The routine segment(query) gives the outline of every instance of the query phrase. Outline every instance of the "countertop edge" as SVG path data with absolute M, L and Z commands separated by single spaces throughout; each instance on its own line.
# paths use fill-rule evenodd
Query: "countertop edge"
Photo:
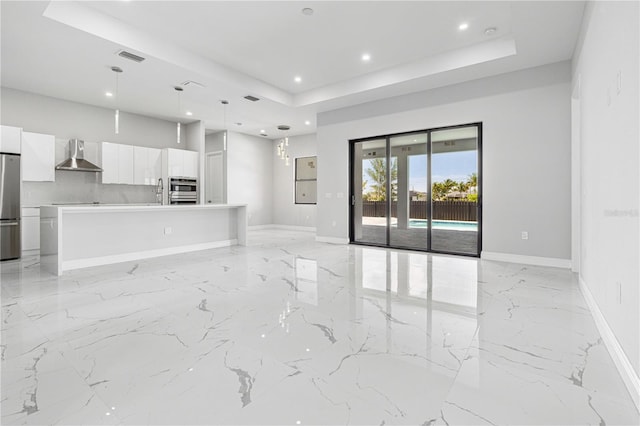
M 100 205 L 78 206 L 50 205 L 42 205 L 41 208 L 52 208 L 67 212 L 102 212 L 125 211 L 175 211 L 198 210 L 213 210 L 246 207 L 248 204 L 200 204 L 196 205 L 152 205 L 142 206 L 112 205 Z

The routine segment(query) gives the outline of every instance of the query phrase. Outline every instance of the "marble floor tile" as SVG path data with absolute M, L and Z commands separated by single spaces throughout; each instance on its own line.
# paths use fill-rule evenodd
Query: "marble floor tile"
M 0 264 L 2 424 L 140 424 L 381 425 L 404 424 L 638 424 L 638 414 L 596 328 L 572 274 L 565 270 L 486 261 L 478 259 L 316 242 L 312 233 L 277 230 L 250 231 L 250 244 L 72 271 L 58 278 L 40 270 L 38 255 Z

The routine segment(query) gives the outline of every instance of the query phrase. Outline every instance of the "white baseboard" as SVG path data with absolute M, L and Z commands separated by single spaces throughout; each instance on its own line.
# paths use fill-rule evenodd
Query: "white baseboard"
M 265 225 L 257 225 L 249 226 L 247 230 L 262 230 L 273 229 L 290 230 L 295 231 L 312 232 L 316 232 L 316 227 L 295 226 L 291 225 L 273 224 L 269 224 Z
M 640 378 L 633 368 L 628 358 L 624 352 L 618 341 L 599 308 L 591 292 L 584 281 L 580 277 L 579 282 L 579 287 L 585 299 L 594 319 L 596 325 L 605 345 L 611 356 L 638 410 L 640 411 Z
M 62 262 L 62 271 L 65 271 L 84 268 L 111 264 L 150 258 L 183 253 L 237 245 L 238 241 L 237 239 L 205 243 L 150 250 L 140 252 L 136 252 L 104 256 L 82 259 L 71 260 Z
M 570 269 L 571 265 L 571 259 L 552 258 L 532 256 L 520 255 L 504 253 L 482 251 L 481 258 L 486 260 L 501 261 L 505 262 L 518 263 L 541 266 L 545 266 Z
M 316 233 L 316 227 L 311 227 L 297 226 L 285 225 L 275 224 L 273 225 L 274 229 L 290 230 L 295 231 L 312 232 Z
M 247 230 L 249 231 L 262 230 L 273 229 L 274 225 L 272 224 L 267 224 L 265 225 L 251 225 L 247 227 Z
M 349 244 L 349 238 L 330 237 L 316 236 L 316 240 L 317 242 L 321 242 L 335 244 Z

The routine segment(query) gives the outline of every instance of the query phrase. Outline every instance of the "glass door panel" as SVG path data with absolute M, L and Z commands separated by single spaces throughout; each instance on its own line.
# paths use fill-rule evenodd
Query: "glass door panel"
M 390 169 L 391 177 L 391 199 L 390 236 L 389 245 L 395 247 L 415 248 L 421 250 L 428 250 L 428 207 L 428 155 L 427 151 L 428 133 L 424 133 L 395 136 L 390 138 L 391 165 Z
M 478 128 L 476 125 L 432 131 L 431 136 L 431 184 L 432 188 L 431 215 L 431 250 L 440 252 L 479 255 L 478 240 L 479 236 L 478 181 Z
M 387 245 L 388 218 L 387 214 L 389 201 L 387 195 L 387 188 L 389 184 L 387 177 L 387 159 L 386 138 L 353 143 L 353 150 L 352 178 L 353 186 L 352 213 L 353 220 L 352 240 L 356 242 L 380 245 Z

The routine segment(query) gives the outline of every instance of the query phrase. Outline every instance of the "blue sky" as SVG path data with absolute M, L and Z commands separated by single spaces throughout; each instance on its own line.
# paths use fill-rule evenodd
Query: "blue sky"
M 477 171 L 477 151 L 462 151 L 460 152 L 440 153 L 432 155 L 433 182 L 441 182 L 448 178 L 457 181 L 466 181 L 469 175 Z M 426 155 L 409 156 L 410 162 L 409 168 L 410 172 L 410 189 L 415 191 L 426 192 L 427 187 L 426 180 Z M 363 174 L 364 180 L 371 181 L 366 172 L 367 162 L 365 161 L 363 165 L 365 168 Z

